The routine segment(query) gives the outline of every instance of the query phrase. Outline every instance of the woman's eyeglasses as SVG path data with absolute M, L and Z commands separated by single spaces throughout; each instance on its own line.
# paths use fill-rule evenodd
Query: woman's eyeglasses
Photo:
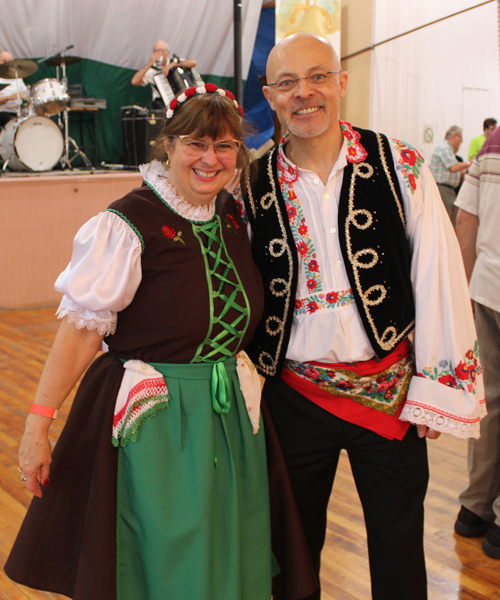
M 236 157 L 243 142 L 233 139 L 226 139 L 213 141 L 209 141 L 203 138 L 186 135 L 180 135 L 171 137 L 179 139 L 187 154 L 191 156 L 202 156 L 207 150 L 209 146 L 213 146 L 214 150 L 217 155 L 229 157 Z

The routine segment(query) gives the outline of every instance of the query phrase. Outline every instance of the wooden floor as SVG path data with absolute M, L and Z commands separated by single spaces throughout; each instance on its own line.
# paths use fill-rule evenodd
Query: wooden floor
M 20 480 L 17 470 L 17 447 L 22 434 L 25 416 L 32 399 L 43 363 L 57 328 L 53 308 L 27 311 L 0 311 L 0 568 L 2 568 L 30 499 L 29 495 Z M 426 502 L 426 532 L 425 541 L 429 580 L 429 600 L 500 600 L 500 561 L 486 557 L 481 549 L 482 539 L 465 539 L 453 534 L 453 524 L 458 508 L 457 495 L 466 482 L 466 442 L 444 434 L 439 440 L 429 443 L 431 470 L 431 480 Z M 323 556 L 323 600 L 369 600 L 371 596 L 367 557 L 367 550 L 362 512 L 350 472 L 347 458 L 343 455 L 329 508 L 327 543 Z M 36 591 L 12 583 L 0 569 L 0 600 L 50 599 L 56 600 L 64 597 Z M 61 417 L 52 427 L 55 440 L 67 415 L 70 402 L 66 402 Z

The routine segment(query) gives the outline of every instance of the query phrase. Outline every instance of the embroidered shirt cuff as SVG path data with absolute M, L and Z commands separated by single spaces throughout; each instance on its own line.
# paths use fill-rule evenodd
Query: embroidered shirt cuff
M 117 313 L 109 310 L 95 312 L 90 310 L 84 309 L 71 300 L 68 296 L 64 295 L 56 314 L 59 319 L 66 317 L 68 323 L 74 323 L 78 329 L 86 328 L 89 330 L 97 330 L 99 334 L 107 336 L 115 333 L 117 322 Z
M 459 438 L 480 438 L 480 419 L 486 415 L 486 404 L 484 398 L 476 400 L 474 396 L 462 390 L 454 389 L 440 383 L 421 377 L 413 377 L 410 386 L 406 402 L 399 419 L 416 424 L 423 424 L 434 430 L 451 434 Z

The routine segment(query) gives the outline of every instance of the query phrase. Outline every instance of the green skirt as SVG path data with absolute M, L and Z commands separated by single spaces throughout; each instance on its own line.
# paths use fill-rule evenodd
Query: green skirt
M 271 596 L 272 561 L 268 485 L 263 426 L 254 436 L 239 385 L 234 357 L 224 362 L 227 386 L 233 391 L 231 405 L 226 414 L 214 410 L 212 396 L 213 364 L 152 364 L 165 378 L 170 397 L 169 406 L 159 412 L 141 428 L 137 442 L 131 442 L 119 449 L 117 516 L 117 600 L 269 600 Z

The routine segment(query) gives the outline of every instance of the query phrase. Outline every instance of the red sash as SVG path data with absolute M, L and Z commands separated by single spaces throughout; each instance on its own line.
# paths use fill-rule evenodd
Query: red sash
M 284 368 L 282 376 L 283 380 L 301 394 L 334 415 L 347 421 L 373 431 L 384 437 L 401 440 L 408 430 L 410 423 L 398 419 L 405 402 L 407 386 L 406 386 L 403 399 L 399 404 L 395 413 L 391 415 L 383 409 L 376 409 L 368 405 L 370 402 L 363 403 L 362 396 L 358 396 L 355 401 L 346 394 L 340 395 L 327 390 L 319 383 L 319 379 L 312 379 L 307 376 L 312 370 L 313 377 L 317 374 L 313 368 L 301 369 L 304 375 L 299 375 L 289 368 Z M 315 362 L 308 363 L 307 366 L 317 367 L 323 371 L 327 369 L 336 372 L 340 371 L 352 373 L 354 377 L 373 378 L 373 387 L 381 387 L 380 375 L 411 354 L 411 345 L 406 338 L 389 355 L 382 359 L 377 358 L 358 363 L 340 363 L 330 364 Z M 382 385 L 386 390 L 389 385 L 383 381 Z

